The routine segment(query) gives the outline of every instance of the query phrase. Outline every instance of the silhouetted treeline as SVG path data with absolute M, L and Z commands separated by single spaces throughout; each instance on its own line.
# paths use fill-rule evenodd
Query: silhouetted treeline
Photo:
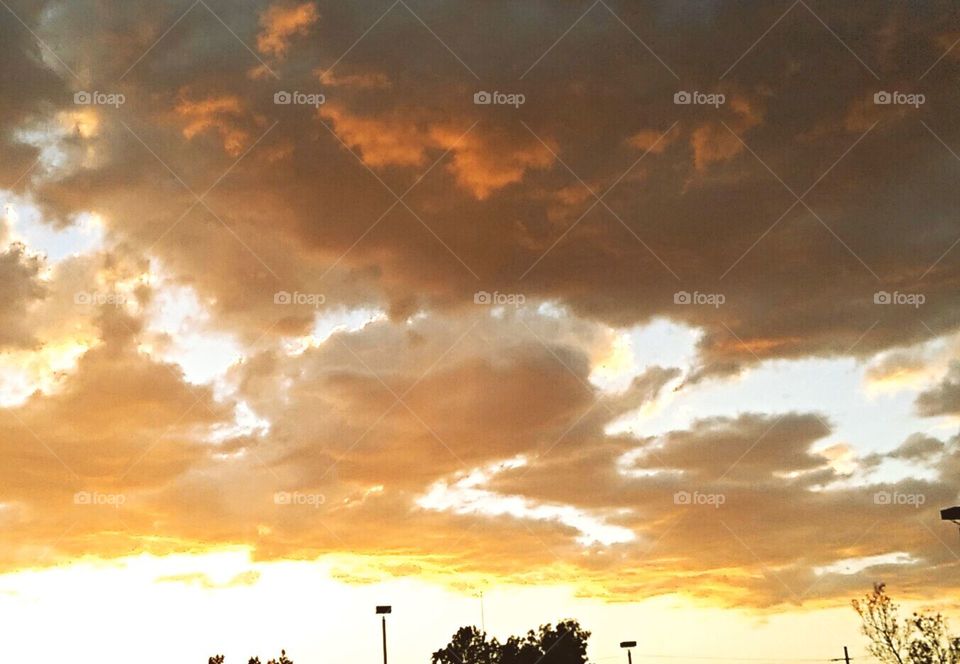
M 279 659 L 272 659 L 267 662 L 267 664 L 293 664 L 292 660 L 288 659 L 284 650 L 282 650 Z M 225 659 L 223 655 L 218 655 L 208 658 L 208 664 L 224 664 Z M 259 657 L 253 657 L 248 660 L 248 664 L 261 664 Z
M 590 632 L 586 631 L 574 620 L 560 621 L 555 628 L 549 624 L 540 626 L 538 630 L 531 630 L 524 636 L 511 636 L 501 644 L 496 638 L 490 639 L 474 626 L 460 628 L 453 636 L 449 644 L 432 655 L 432 664 L 583 664 L 587 662 L 586 651 Z
M 446 647 L 433 653 L 431 660 L 432 664 L 586 664 L 587 642 L 591 633 L 582 628 L 576 620 L 560 621 L 554 628 L 551 624 L 542 625 L 536 630 L 529 630 L 525 636 L 512 636 L 502 643 L 495 638 L 489 639 L 486 633 L 474 626 L 461 628 L 454 634 Z M 279 659 L 272 659 L 266 664 L 294 664 L 287 656 L 284 650 Z M 224 664 L 224 655 L 216 655 L 208 659 L 208 664 Z M 248 664 L 261 664 L 260 658 L 255 657 L 248 660 Z

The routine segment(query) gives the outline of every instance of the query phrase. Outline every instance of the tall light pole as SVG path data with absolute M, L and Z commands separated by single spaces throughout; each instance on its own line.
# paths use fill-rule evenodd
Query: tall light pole
M 625 641 L 620 643 L 621 648 L 627 649 L 628 659 L 628 664 L 632 664 L 632 658 L 631 649 L 637 646 L 637 641 Z
M 382 627 L 383 649 L 383 663 L 387 664 L 387 650 L 386 627 L 386 614 L 392 614 L 392 606 L 387 605 L 376 606 L 376 615 L 382 615 Z

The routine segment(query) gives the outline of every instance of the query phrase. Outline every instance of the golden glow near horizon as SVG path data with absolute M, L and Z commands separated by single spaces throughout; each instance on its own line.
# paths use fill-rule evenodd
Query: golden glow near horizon
M 725 611 L 675 595 L 632 603 L 607 603 L 573 595 L 563 585 L 488 585 L 482 577 L 461 580 L 461 588 L 454 590 L 429 580 L 395 574 L 399 562 L 346 557 L 312 562 L 253 562 L 245 551 L 236 549 L 193 555 L 139 556 L 107 562 L 79 561 L 67 567 L 0 575 L 0 618 L 22 624 L 57 625 L 63 637 L 43 646 L 53 662 L 85 652 L 95 653 L 105 661 L 121 661 L 136 649 L 142 661 L 160 663 L 186 652 L 228 654 L 228 661 L 243 661 L 251 655 L 274 656 L 282 646 L 298 661 L 355 661 L 379 656 L 378 625 L 371 618 L 373 604 L 392 601 L 391 648 L 397 661 L 426 661 L 460 625 L 481 623 L 479 592 L 484 591 L 483 619 L 489 632 L 502 638 L 523 628 L 575 615 L 592 627 L 591 661 L 604 661 L 615 654 L 623 634 L 634 635 L 642 644 L 641 652 L 675 657 L 709 651 L 720 657 L 765 657 L 791 648 L 826 657 L 834 652 L 826 643 L 831 635 L 841 638 L 855 626 L 855 617 L 843 606 L 825 610 L 833 626 L 812 649 L 804 632 L 824 616 L 822 612 L 796 610 L 756 613 Z M 37 652 L 37 635 L 29 632 L 5 638 L 5 649 L 13 659 Z M 157 620 L 176 638 L 156 640 Z M 701 626 L 693 635 L 686 628 L 692 622 Z M 105 629 L 113 638 L 102 639 Z

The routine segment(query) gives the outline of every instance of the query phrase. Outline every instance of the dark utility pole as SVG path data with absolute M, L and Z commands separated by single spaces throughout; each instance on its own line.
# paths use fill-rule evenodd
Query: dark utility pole
M 386 615 L 392 613 L 392 606 L 387 605 L 376 606 L 376 614 L 382 615 L 382 627 L 383 649 L 383 664 L 387 664 L 387 649 L 386 626 Z
M 383 647 L 383 660 L 384 664 L 387 664 L 387 652 L 386 629 L 386 619 L 384 615 L 382 618 L 382 625 Z

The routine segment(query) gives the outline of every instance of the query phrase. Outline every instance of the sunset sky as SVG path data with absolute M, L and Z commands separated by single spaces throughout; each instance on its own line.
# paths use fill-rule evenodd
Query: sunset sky
M 699 657 L 819 661 L 865 650 L 849 601 L 883 579 L 896 598 L 960 618 L 960 538 L 938 511 L 960 501 L 960 25 L 955 3 L 673 0 L 439 2 L 431 0 L 0 0 L 0 650 L 12 660 L 99 662 L 199 662 L 225 651 L 228 664 L 288 652 L 298 664 L 374 661 L 381 655 L 375 604 L 390 604 L 391 662 L 426 662 L 460 625 L 482 623 L 498 638 L 571 616 L 590 628 L 593 661 L 621 661 L 620 640 L 636 638 L 641 661 L 695 661 Z

